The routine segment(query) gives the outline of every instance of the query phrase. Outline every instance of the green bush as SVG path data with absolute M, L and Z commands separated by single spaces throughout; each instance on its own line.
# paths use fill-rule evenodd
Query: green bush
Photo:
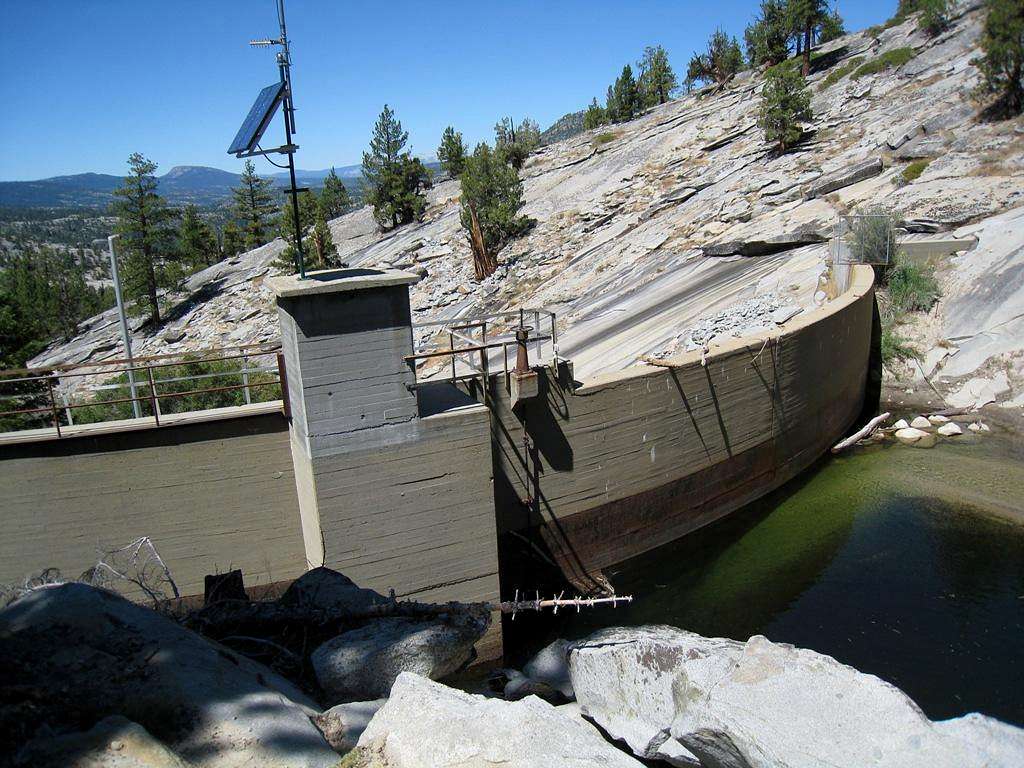
M 850 245 L 854 259 L 862 263 L 877 265 L 885 265 L 892 263 L 897 247 L 895 231 L 898 220 L 882 208 L 871 208 L 852 221 Z
M 902 171 L 901 177 L 904 184 L 910 183 L 920 177 L 928 165 L 930 161 L 926 160 L 919 160 L 909 163 Z
M 940 296 L 940 290 L 932 268 L 928 265 L 909 262 L 899 257 L 895 266 L 889 271 L 887 283 L 890 301 L 893 309 L 896 313 L 920 311 L 928 311 Z
M 852 58 L 846 63 L 830 72 L 826 78 L 819 84 L 817 90 L 820 92 L 825 90 L 840 81 L 863 63 L 866 59 L 860 55 Z
M 593 141 L 595 145 L 601 145 L 606 144 L 614 140 L 618 137 L 618 134 L 610 132 L 602 132 L 594 137 Z
M 883 366 L 892 370 L 893 363 L 912 359 L 920 359 L 920 352 L 909 343 L 891 324 L 883 327 L 880 343 L 880 349 Z
M 917 4 L 921 14 L 918 21 L 918 28 L 932 36 L 936 36 L 948 28 L 953 9 L 949 0 L 922 0 Z
M 871 37 L 876 37 L 884 31 L 900 24 L 905 21 L 905 16 L 898 13 L 881 25 L 875 25 L 866 29 L 865 34 Z
M 852 78 L 856 79 L 893 68 L 897 68 L 905 64 L 915 57 L 915 51 L 909 47 L 903 47 L 890 50 L 862 65 L 853 72 Z

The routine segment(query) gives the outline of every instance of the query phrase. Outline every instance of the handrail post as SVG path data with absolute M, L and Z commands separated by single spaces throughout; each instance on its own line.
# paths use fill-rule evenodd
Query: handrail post
M 53 423 L 58 437 L 62 437 L 57 407 L 55 399 L 54 390 L 53 377 L 48 377 L 47 380 L 49 391 L 50 400 Z
M 150 389 L 151 402 L 153 407 L 153 413 L 156 426 L 160 426 L 159 417 L 159 401 L 156 393 L 155 384 L 152 367 L 147 367 Z
M 243 391 L 245 403 L 247 404 L 251 404 L 251 397 L 249 387 L 249 382 L 247 366 L 248 366 L 248 356 L 243 353 L 242 360 L 242 379 L 244 387 Z

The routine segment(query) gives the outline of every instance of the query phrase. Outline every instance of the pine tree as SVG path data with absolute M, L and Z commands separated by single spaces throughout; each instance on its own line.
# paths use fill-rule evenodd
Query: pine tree
M 513 125 L 511 118 L 506 117 L 500 120 L 495 126 L 495 152 L 501 160 L 507 163 L 517 170 L 521 168 L 527 157 L 540 144 L 540 129 L 536 122 L 525 117 L 518 127 Z
M 598 127 L 607 123 L 606 110 L 599 105 L 595 97 L 586 109 L 583 120 L 583 126 L 586 131 Z
M 128 160 L 130 171 L 122 187 L 114 191 L 112 211 L 118 218 L 116 230 L 122 236 L 117 246 L 123 260 L 122 280 L 125 297 L 148 312 L 149 322 L 160 323 L 159 290 L 172 284 L 167 269 L 174 256 L 174 213 L 156 191 L 158 182 L 154 175 L 157 165 L 138 153 L 133 153 Z
M 363 152 L 362 174 L 366 201 L 373 206 L 375 219 L 381 228 L 396 227 L 419 218 L 425 209 L 425 199 L 423 191 L 431 186 L 430 173 L 419 159 L 412 158 L 408 152 L 402 153 L 409 136 L 386 104 L 375 125 L 369 152 Z
M 789 57 L 787 16 L 783 0 L 763 0 L 760 7 L 760 13 L 753 23 L 747 27 L 744 35 L 748 60 L 752 67 L 776 65 Z
M 717 29 L 709 40 L 705 54 L 695 54 L 689 62 L 685 86 L 690 91 L 698 82 L 714 82 L 720 85 L 724 84 L 743 68 L 743 53 L 736 39 L 727 35 L 722 29 Z
M 222 258 L 230 258 L 244 251 L 244 237 L 236 222 L 228 220 L 222 227 L 220 238 L 220 252 Z
M 178 234 L 178 249 L 182 261 L 187 264 L 192 272 L 197 271 L 216 262 L 219 254 L 216 239 L 210 226 L 200 218 L 197 207 L 193 204 L 187 204 L 183 210 L 181 223 Z
M 323 194 L 321 194 L 315 209 L 313 226 L 308 237 L 308 246 L 305 250 L 315 257 L 316 268 L 323 269 L 337 266 L 339 261 L 337 252 L 330 229 L 327 223 L 328 215 Z
M 618 106 L 615 99 L 614 85 L 609 85 L 606 93 L 605 112 L 605 122 L 612 122 L 616 121 L 618 112 Z
M 982 56 L 975 62 L 984 77 L 980 88 L 981 94 L 999 94 L 999 101 L 994 110 L 1009 116 L 1021 113 L 1024 103 L 1024 4 L 1019 0 L 988 0 L 986 4 L 986 14 L 981 41 Z
M 828 13 L 822 18 L 818 32 L 818 42 L 822 44 L 830 42 L 847 34 L 843 20 L 835 8 L 831 13 Z M 945 0 L 938 0 L 938 2 L 945 2 Z
M 347 189 L 332 167 L 325 178 L 323 187 L 320 196 L 320 204 L 324 210 L 324 214 L 327 220 L 335 219 L 344 214 L 352 205 L 352 201 Z
M 285 241 L 286 247 L 274 262 L 275 266 L 287 273 L 298 273 L 295 231 L 292 208 L 290 200 L 286 200 L 282 207 L 278 222 L 278 230 L 277 235 Z M 311 253 L 308 235 L 316 220 L 318 204 L 318 198 L 313 192 L 307 189 L 299 193 L 298 201 L 300 228 L 303 240 L 303 252 L 305 259 L 311 260 Z M 316 268 L 315 264 L 307 261 L 306 268 Z
M 640 94 L 630 65 L 626 64 L 623 68 L 622 72 L 616 80 L 613 88 L 614 96 L 615 112 L 612 118 L 614 122 L 623 122 L 633 119 L 642 108 L 640 101 Z
M 473 254 L 476 279 L 481 280 L 492 274 L 497 267 L 496 254 L 509 240 L 525 231 L 532 222 L 518 213 L 524 205 L 522 184 L 516 171 L 485 144 L 481 142 L 467 159 L 461 178 L 461 200 L 460 221 L 467 234 Z
M 775 68 L 768 73 L 763 91 L 758 123 L 764 132 L 766 141 L 776 144 L 779 151 L 784 152 L 799 140 L 802 135 L 801 123 L 812 119 L 809 93 L 806 87 L 806 81 L 800 73 L 791 68 Z
M 443 170 L 448 173 L 450 178 L 458 178 L 462 172 L 466 155 L 466 150 L 461 133 L 456 131 L 451 125 L 444 130 L 437 152 L 437 157 Z
M 811 49 L 814 39 L 815 32 L 829 13 L 826 0 L 787 0 L 786 10 L 791 32 L 796 38 L 799 47 L 797 53 L 803 55 L 803 62 L 802 73 L 805 78 L 810 72 Z
M 245 246 L 250 250 L 271 241 L 274 228 L 274 216 L 277 210 L 277 195 L 274 190 L 272 180 L 261 178 L 256 172 L 252 160 L 247 160 L 238 186 L 233 192 L 235 217 L 243 223 Z
M 676 76 L 669 63 L 667 53 L 661 45 L 645 47 L 643 58 L 638 63 L 638 69 L 640 73 L 638 81 L 642 104 L 646 107 L 667 103 L 671 93 L 678 87 Z

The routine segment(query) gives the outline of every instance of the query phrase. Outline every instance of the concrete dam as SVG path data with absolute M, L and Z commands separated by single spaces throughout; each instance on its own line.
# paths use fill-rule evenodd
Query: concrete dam
M 873 357 L 874 286 L 871 266 L 853 265 L 834 299 L 773 331 L 712 344 L 709 350 L 575 381 L 571 359 L 494 364 L 495 350 L 522 354 L 529 345 L 512 341 L 459 348 L 480 363 L 468 376 L 418 376 L 418 368 L 444 353 L 414 351 L 408 286 L 418 277 L 395 270 L 352 269 L 268 280 L 277 297 L 282 339 L 282 400 L 105 425 L 6 434 L 0 440 L 0 502 L 7 534 L 0 540 L 0 582 L 16 582 L 51 566 L 71 578 L 94 564 L 98 547 L 150 537 L 184 594 L 202 594 L 204 575 L 240 568 L 253 587 L 290 581 L 312 566 L 326 565 L 375 590 L 421 600 L 495 601 L 528 583 L 505 583 L 498 542 L 508 534 L 527 538 L 578 590 L 602 587 L 601 569 L 685 535 L 760 497 L 807 468 L 849 429 L 864 408 Z

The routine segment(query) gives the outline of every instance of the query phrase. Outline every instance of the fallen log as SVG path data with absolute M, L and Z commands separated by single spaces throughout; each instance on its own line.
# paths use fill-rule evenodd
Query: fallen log
M 867 437 L 876 430 L 880 424 L 889 418 L 891 414 L 886 412 L 877 416 L 870 421 L 861 429 L 849 437 L 832 447 L 831 452 L 836 454 Z

